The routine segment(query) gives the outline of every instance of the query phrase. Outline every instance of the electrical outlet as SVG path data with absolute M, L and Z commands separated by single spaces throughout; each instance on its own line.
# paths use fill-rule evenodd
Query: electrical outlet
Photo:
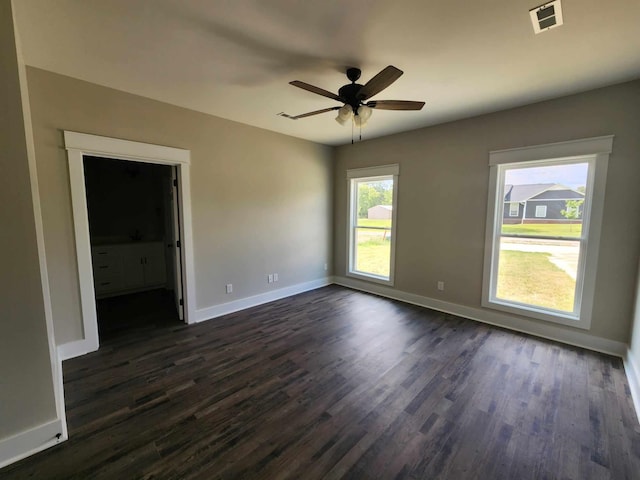
M 232 284 L 226 284 L 226 292 L 227 294 L 232 293 L 233 289 L 233 288 Z
M 274 279 L 274 278 L 273 274 L 268 274 L 267 278 L 268 282 L 269 283 L 273 283 Z
M 445 287 L 445 285 L 444 281 L 438 281 L 437 284 L 437 289 L 440 291 L 444 291 Z
M 324 263 L 324 270 L 327 271 L 328 269 L 328 264 L 326 263 Z
M 274 273 L 273 276 L 273 280 L 274 282 L 278 282 L 279 281 L 279 277 L 278 273 Z

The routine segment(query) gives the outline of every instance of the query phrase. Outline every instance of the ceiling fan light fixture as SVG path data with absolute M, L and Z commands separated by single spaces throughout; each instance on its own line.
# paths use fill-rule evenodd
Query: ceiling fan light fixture
M 345 125 L 353 116 L 353 109 L 350 104 L 346 104 L 338 110 L 338 114 L 335 120 L 341 125 Z
M 354 122 L 357 124 L 355 125 L 361 127 L 365 126 L 372 114 L 373 109 L 365 105 L 362 105 L 358 107 L 356 115 L 354 117 Z

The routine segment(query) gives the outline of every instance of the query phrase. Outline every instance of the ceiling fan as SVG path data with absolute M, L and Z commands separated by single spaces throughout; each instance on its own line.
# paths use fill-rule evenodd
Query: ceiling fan
M 356 126 L 364 126 L 371 115 L 372 109 L 389 110 L 421 110 L 426 102 L 418 101 L 392 100 L 380 100 L 366 101 L 394 83 L 404 72 L 390 64 L 362 86 L 355 82 L 361 77 L 361 69 L 353 67 L 347 69 L 346 74 L 351 83 L 343 86 L 339 90 L 337 95 L 321 88 L 297 80 L 290 82 L 291 85 L 340 102 L 344 104 L 343 106 L 335 106 L 294 116 L 286 116 L 295 120 L 331 111 L 338 110 L 337 122 L 343 125 L 352 119 Z

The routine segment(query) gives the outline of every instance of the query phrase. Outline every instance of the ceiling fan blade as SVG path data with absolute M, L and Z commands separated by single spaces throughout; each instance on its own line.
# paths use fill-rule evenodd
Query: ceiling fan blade
M 333 93 L 318 87 L 297 80 L 289 82 L 289 83 L 294 86 L 325 97 L 333 99 L 337 101 L 343 102 L 343 100 L 337 95 Z
M 425 102 L 415 101 L 389 100 L 379 100 L 377 101 L 371 101 L 366 104 L 368 107 L 377 109 L 386 110 L 421 110 L 425 104 Z
M 365 100 L 375 95 L 386 88 L 398 79 L 404 72 L 391 65 L 389 65 L 366 83 L 360 90 L 357 95 L 357 98 L 361 100 Z
M 332 107 L 306 113 L 295 116 L 288 117 L 295 120 L 327 112 L 340 109 L 341 107 L 337 106 L 336 107 Z

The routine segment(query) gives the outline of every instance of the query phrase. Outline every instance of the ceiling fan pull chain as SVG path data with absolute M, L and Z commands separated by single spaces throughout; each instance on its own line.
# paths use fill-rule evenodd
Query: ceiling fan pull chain
M 352 146 L 354 143 L 354 124 L 353 119 L 351 123 L 352 129 Z

